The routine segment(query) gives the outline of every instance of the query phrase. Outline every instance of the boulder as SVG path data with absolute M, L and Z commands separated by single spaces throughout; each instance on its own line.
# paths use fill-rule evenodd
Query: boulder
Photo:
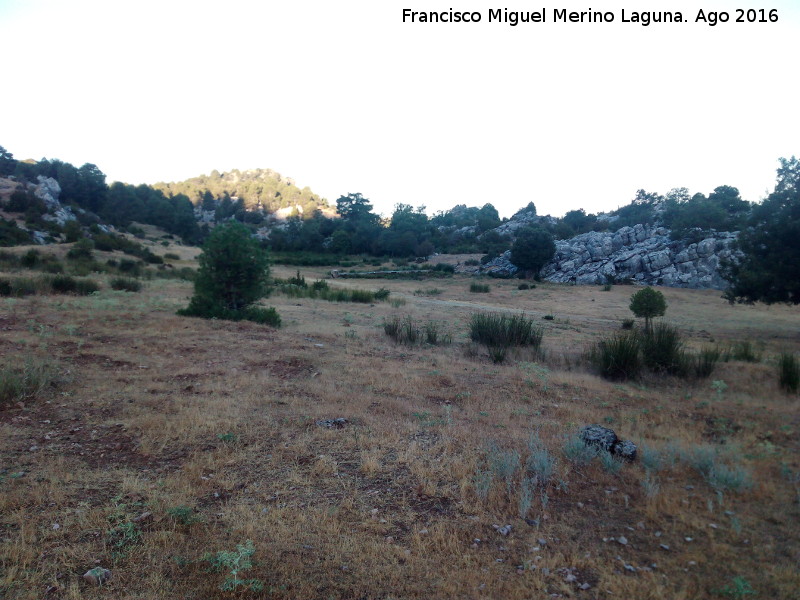
M 600 451 L 608 452 L 623 459 L 630 461 L 636 460 L 637 446 L 632 442 L 619 439 L 613 430 L 596 424 L 583 427 L 580 433 L 580 438 L 586 445 L 595 447 Z

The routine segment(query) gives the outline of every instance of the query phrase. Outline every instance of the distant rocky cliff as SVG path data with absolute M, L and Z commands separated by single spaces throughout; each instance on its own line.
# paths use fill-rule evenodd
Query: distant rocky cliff
M 718 271 L 722 260 L 735 254 L 733 246 L 738 234 L 726 232 L 712 233 L 697 243 L 671 240 L 667 228 L 636 225 L 632 227 L 624 227 L 615 232 L 591 232 L 566 240 L 557 240 L 555 257 L 540 271 L 542 279 L 557 283 L 599 284 L 627 280 L 642 284 L 705 289 L 725 289 L 727 284 Z M 482 266 L 479 272 L 499 276 L 513 276 L 518 270 L 510 261 L 510 251 Z

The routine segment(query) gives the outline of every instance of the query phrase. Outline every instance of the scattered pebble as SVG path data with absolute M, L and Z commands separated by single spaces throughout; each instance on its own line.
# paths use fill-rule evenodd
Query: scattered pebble
M 710 526 L 709 527 L 714 529 L 718 529 L 718 525 L 713 523 L 712 523 L 708 525 Z
M 628 542 L 627 538 L 623 536 L 619 536 L 616 541 L 620 544 L 622 545 L 626 545 L 629 543 Z
M 564 577 L 565 582 L 570 583 L 574 582 L 578 579 L 577 578 L 574 574 L 570 573 L 569 573 Z
M 60 524 L 56 523 L 55 522 L 52 526 L 53 531 L 54 530 L 57 530 L 61 528 Z
M 421 535 L 425 535 L 428 534 L 428 529 L 426 528 L 419 530 L 419 532 L 417 532 Z
M 584 583 L 579 586 L 579 588 L 582 590 L 587 590 L 591 588 L 591 585 L 588 583 Z
M 669 545 L 664 544 L 660 544 L 660 548 L 666 551 L 669 551 L 670 548 Z
M 661 537 L 662 533 L 661 531 L 658 531 L 654 533 L 655 537 Z
M 693 540 L 693 538 L 691 537 L 685 537 L 685 541 L 688 542 L 692 542 Z
M 637 568 L 629 564 L 624 564 L 625 571 L 626 570 L 633 573 L 637 572 Z
M 112 573 L 110 570 L 100 567 L 96 567 L 89 570 L 83 575 L 83 579 L 93 585 L 101 586 L 112 578 Z

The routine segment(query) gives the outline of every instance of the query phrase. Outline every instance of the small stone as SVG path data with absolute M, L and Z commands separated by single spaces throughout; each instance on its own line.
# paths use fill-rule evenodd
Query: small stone
M 584 583 L 579 586 L 579 588 L 582 590 L 587 590 L 591 588 L 591 585 L 588 583 Z
M 733 511 L 727 510 L 723 513 L 727 516 L 732 516 L 736 513 Z
M 718 525 L 713 523 L 712 523 L 708 525 L 710 526 L 709 527 L 713 529 L 718 529 Z
M 149 522 L 153 520 L 153 514 L 150 512 L 143 512 L 143 513 L 134 518 L 132 522 L 139 523 L 145 523 Z
M 692 485 L 686 485 L 685 488 L 687 490 L 694 490 L 694 486 Z
M 481 539 L 479 538 L 474 538 L 473 542 L 476 544 L 479 544 L 481 541 Z
M 658 531 L 654 533 L 655 537 L 661 537 L 662 533 L 661 531 Z
M 83 579 L 91 584 L 100 586 L 109 581 L 112 577 L 112 573 L 110 570 L 100 567 L 96 567 L 89 570 L 83 575 Z
M 504 536 L 508 536 L 512 529 L 511 525 L 508 524 L 504 526 L 497 529 L 498 533 L 499 533 Z
M 577 502 L 577 507 L 580 508 L 584 508 L 584 504 L 581 502 Z
M 696 561 L 689 561 L 688 565 L 691 566 L 695 566 L 697 564 Z
M 686 542 L 692 542 L 693 540 L 693 538 L 691 537 L 686 537 L 684 538 Z
M 660 544 L 660 546 L 659 546 L 662 550 L 669 551 L 670 548 L 669 545 L 664 544 Z
M 637 568 L 629 564 L 624 564 L 625 571 L 626 570 L 633 573 L 637 572 Z
M 419 530 L 419 532 L 417 532 L 421 535 L 425 535 L 428 534 L 428 529 L 426 528 Z
M 539 538 L 537 541 L 537 543 L 541 546 L 545 546 L 547 545 L 547 541 L 545 539 Z
M 642 521 L 641 521 L 637 523 L 637 528 L 642 529 L 642 530 L 646 528 L 645 525 L 646 524 Z
M 564 577 L 565 582 L 570 583 L 574 582 L 578 579 L 577 578 L 574 574 L 570 573 L 569 573 Z
M 529 526 L 538 526 L 539 524 L 539 520 L 535 519 L 526 518 L 525 521 Z
M 55 522 L 52 526 L 53 531 L 54 530 L 57 530 L 61 528 L 60 524 L 56 523 Z
M 627 545 L 628 543 L 628 539 L 623 536 L 619 536 L 616 541 L 620 544 L 623 545 Z

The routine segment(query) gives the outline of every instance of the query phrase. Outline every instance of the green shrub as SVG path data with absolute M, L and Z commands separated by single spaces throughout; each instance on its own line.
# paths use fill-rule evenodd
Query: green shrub
M 553 314 L 547 314 L 542 317 L 543 320 L 552 321 L 556 318 L 555 317 Z
M 268 294 L 268 256 L 243 224 L 231 222 L 215 228 L 204 245 L 203 252 L 199 258 L 200 267 L 194 279 L 194 294 L 187 308 L 178 311 L 179 315 L 232 320 L 255 320 L 259 322 L 274 321 L 278 315 L 274 311 L 252 307 L 254 303 Z
M 56 275 L 50 282 L 51 288 L 54 293 L 63 294 L 67 294 L 74 293 L 77 289 L 77 280 L 71 276 L 67 275 Z
M 252 555 L 256 552 L 252 540 L 248 540 L 243 544 L 238 544 L 235 551 L 221 551 L 214 554 L 207 553 L 201 559 L 209 563 L 212 571 L 227 573 L 225 581 L 219 586 L 219 590 L 237 592 L 241 589 L 259 593 L 265 588 L 262 581 L 258 579 L 242 579 L 239 574 L 253 568 Z
M 566 459 L 572 463 L 579 466 L 586 466 L 598 455 L 597 447 L 586 444 L 578 435 L 573 435 L 565 438 L 562 448 L 563 453 Z
M 31 269 L 36 268 L 41 261 L 41 256 L 38 250 L 34 249 L 30 249 L 24 254 L 20 257 L 19 261 L 21 265 L 26 268 Z
M 631 296 L 630 309 L 636 317 L 645 318 L 645 330 L 649 331 L 651 327 L 651 321 L 655 316 L 664 316 L 667 306 L 666 301 L 662 293 L 648 286 L 636 292 Z
M 312 290 L 317 291 L 326 291 L 330 289 L 327 281 L 323 280 L 318 280 L 313 282 L 312 286 Z
M 32 398 L 55 382 L 57 375 L 57 366 L 53 363 L 33 358 L 26 358 L 21 366 L 6 366 L 0 367 L 0 406 Z
M 469 291 L 473 293 L 490 293 L 490 286 L 487 284 L 481 284 L 473 282 L 470 285 Z
M 534 482 L 543 487 L 546 486 L 555 474 L 556 468 L 556 459 L 547 449 L 543 444 L 536 433 L 533 433 L 528 442 L 529 455 L 526 461 L 526 472 L 530 475 Z
M 286 280 L 286 283 L 290 285 L 294 285 L 302 288 L 306 288 L 307 286 L 305 279 L 301 274 L 298 269 L 295 276 L 290 278 Z
M 482 344 L 488 347 L 499 347 L 506 348 L 514 346 L 530 346 L 536 349 L 540 347 L 544 330 L 535 326 L 531 319 L 526 318 L 524 314 L 518 315 L 509 315 L 493 313 L 477 313 L 472 315 L 470 326 L 470 336 L 471 340 Z
M 382 287 L 373 294 L 374 299 L 377 301 L 383 301 L 388 298 L 390 294 L 390 290 Z
M 634 327 L 635 323 L 634 319 L 624 319 L 622 322 L 621 326 L 623 330 L 632 330 Z
M 279 327 L 281 324 L 281 319 L 278 313 L 274 307 L 267 308 L 254 306 L 243 309 L 243 315 L 242 320 L 246 320 L 275 327 Z
M 606 284 L 602 286 L 601 291 L 606 292 L 608 292 L 612 290 L 612 285 L 610 284 Z
M 536 288 L 536 284 L 522 283 L 520 283 L 517 287 L 518 290 L 525 290 L 534 289 Z
M 77 284 L 75 291 L 76 294 L 82 296 L 89 295 L 96 292 L 100 289 L 98 284 L 94 281 L 90 279 L 81 278 L 76 280 Z
M 172 253 L 165 253 L 163 258 L 169 260 L 180 260 L 180 256 L 178 254 Z
M 402 319 L 396 315 L 389 320 L 383 322 L 384 332 L 398 343 L 413 345 L 419 342 L 422 338 L 421 328 L 413 321 L 411 317 L 407 315 Z
M 71 260 L 93 260 L 93 254 L 94 244 L 90 239 L 83 238 L 76 241 L 67 253 L 66 257 Z
M 733 342 L 726 354 L 725 358 L 726 362 L 730 360 L 735 360 L 747 362 L 757 363 L 761 361 L 761 354 L 756 348 L 755 344 L 749 340 Z
M 466 266 L 478 266 L 482 263 L 477 259 L 469 259 L 462 263 Z
M 610 338 L 600 339 L 589 352 L 589 360 L 598 370 L 601 376 L 608 379 L 617 380 L 635 379 L 641 371 L 642 366 L 639 337 L 632 332 L 613 334 Z
M 141 291 L 142 285 L 140 281 L 133 279 L 122 277 L 116 277 L 110 280 L 110 285 L 112 289 L 120 291 L 137 292 Z
M 354 289 L 350 291 L 350 301 L 357 303 L 372 303 L 375 299 L 374 293 L 367 290 Z
M 720 360 L 721 352 L 718 347 L 703 347 L 693 360 L 693 370 L 696 377 L 703 378 L 707 378 L 712 374 L 716 367 L 716 363 Z
M 683 344 L 680 333 L 677 328 L 664 323 L 659 323 L 647 330 L 640 336 L 640 344 L 643 362 L 648 369 L 659 373 L 682 374 L 687 372 L 687 359 L 683 349 Z
M 782 352 L 778 360 L 779 382 L 781 388 L 790 393 L 797 393 L 800 388 L 800 361 L 794 354 L 787 352 Z

